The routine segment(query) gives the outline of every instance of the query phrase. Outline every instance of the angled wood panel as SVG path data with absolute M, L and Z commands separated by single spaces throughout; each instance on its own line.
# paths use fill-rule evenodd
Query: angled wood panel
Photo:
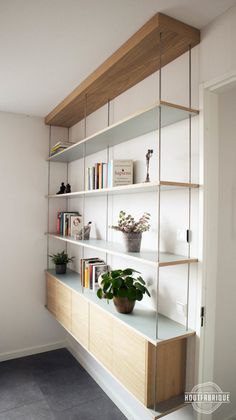
M 84 105 L 85 95 L 87 95 L 87 116 L 95 111 L 106 103 L 128 89 L 144 79 L 159 69 L 160 31 L 162 35 L 162 65 L 164 66 L 184 53 L 188 50 L 190 45 L 193 47 L 200 42 L 200 32 L 199 30 L 158 12 L 112 55 L 89 76 L 51 112 L 45 117 L 45 124 L 52 125 L 70 127 L 84 118 Z

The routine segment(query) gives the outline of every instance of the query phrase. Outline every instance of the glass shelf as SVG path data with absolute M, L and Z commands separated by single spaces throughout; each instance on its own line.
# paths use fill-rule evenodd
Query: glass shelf
M 195 332 L 191 330 L 186 330 L 185 326 L 170 319 L 162 314 L 158 314 L 158 340 L 156 337 L 156 323 L 157 319 L 155 310 L 146 309 L 137 301 L 133 312 L 129 315 L 121 314 L 117 312 L 112 301 L 108 302 L 104 299 L 98 299 L 95 292 L 84 288 L 84 292 L 83 294 L 80 279 L 80 275 L 72 270 L 68 269 L 66 274 L 60 275 L 56 274 L 54 269 L 50 269 L 46 271 L 69 288 L 78 293 L 83 295 L 88 301 L 98 306 L 115 318 L 122 322 L 127 326 L 137 332 L 154 345 L 162 341 L 195 334 Z
M 76 143 L 64 150 L 48 158 L 48 160 L 55 162 L 70 162 L 78 159 L 83 158 L 85 150 L 87 156 L 91 154 L 96 153 L 108 147 L 111 147 L 154 131 L 159 128 L 159 113 L 161 109 L 161 128 L 184 120 L 191 116 L 197 116 L 199 111 L 178 105 L 160 101 L 159 103 L 145 110 L 106 128 L 92 135 L 81 141 Z
M 114 195 L 129 194 L 134 193 L 157 192 L 160 187 L 162 191 L 176 190 L 180 189 L 193 188 L 198 188 L 199 184 L 166 181 L 162 181 L 159 183 L 140 183 L 121 186 L 111 188 L 107 188 L 91 190 L 82 191 L 74 192 L 66 194 L 53 194 L 46 196 L 49 198 L 76 198 L 86 196 L 93 196 Z
M 138 253 L 126 252 L 124 250 L 124 245 L 111 242 L 107 242 L 104 240 L 91 239 L 87 240 L 76 240 L 71 237 L 67 236 L 60 235 L 52 233 L 47 233 L 50 237 L 80 246 L 87 248 L 93 249 L 102 252 L 106 252 L 107 254 L 119 256 L 127 258 L 143 263 L 151 265 L 157 267 L 157 266 L 161 267 L 174 265 L 194 263 L 198 261 L 196 258 L 189 258 L 185 256 L 178 255 L 170 253 L 160 253 L 160 260 L 158 263 L 158 253 L 154 251 L 145 250 Z

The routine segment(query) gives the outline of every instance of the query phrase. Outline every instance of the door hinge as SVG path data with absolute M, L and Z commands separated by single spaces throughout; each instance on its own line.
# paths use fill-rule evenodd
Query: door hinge
M 205 311 L 205 307 L 203 306 L 202 305 L 200 313 L 201 323 L 201 327 L 205 326 L 204 325 Z

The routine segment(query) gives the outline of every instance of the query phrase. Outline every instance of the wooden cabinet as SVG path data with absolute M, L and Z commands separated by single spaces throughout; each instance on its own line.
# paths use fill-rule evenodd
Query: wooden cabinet
M 47 288 L 46 287 L 47 295 L 47 307 L 50 312 L 56 316 L 56 287 L 58 282 L 57 281 L 55 278 L 47 274 L 46 276 L 46 280 Z
M 67 287 L 62 284 L 62 283 L 58 282 L 57 285 L 56 293 L 57 299 L 56 311 L 56 315 L 58 320 L 67 330 L 71 331 L 71 305 L 72 291 Z
M 82 296 L 76 292 L 72 292 L 72 320 L 71 331 L 75 338 L 88 350 L 89 344 L 89 304 L 87 300 Z
M 146 361 L 147 349 L 147 341 L 142 337 L 136 333 L 130 330 L 119 322 L 115 320 L 113 322 L 114 326 L 113 345 L 113 373 L 127 389 L 135 395 L 142 403 L 146 405 L 146 394 L 147 392 L 146 387 L 147 365 Z
M 69 331 L 71 331 L 71 303 L 72 291 L 55 278 L 47 273 L 46 275 L 47 293 L 47 306 L 49 310 L 64 327 Z
M 158 404 L 184 393 L 185 387 L 186 352 L 187 341 L 186 336 L 161 342 L 155 346 L 138 333 L 119 321 L 115 316 L 101 308 L 80 293 L 59 281 L 53 275 L 46 273 L 47 293 L 47 306 L 57 319 L 78 341 L 84 347 L 105 367 L 145 406 L 151 408 Z
M 112 371 L 112 365 L 113 343 L 113 320 L 111 316 L 106 316 L 106 313 L 101 309 L 90 303 L 90 338 L 89 349 L 92 354 L 108 369 Z

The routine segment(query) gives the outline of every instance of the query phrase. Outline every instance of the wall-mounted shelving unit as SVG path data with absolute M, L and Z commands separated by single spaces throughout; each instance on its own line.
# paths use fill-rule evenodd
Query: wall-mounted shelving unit
M 84 217 L 85 200 L 90 197 L 106 197 L 106 215 L 109 203 L 108 197 L 118 195 L 152 193 L 157 203 L 157 240 L 150 250 L 143 250 L 139 253 L 124 252 L 123 245 L 104 239 L 77 240 L 71 237 L 59 235 L 50 230 L 50 224 L 48 220 L 48 256 L 50 245 L 50 238 L 80 247 L 83 253 L 87 249 L 113 256 L 150 266 L 156 271 L 156 309 L 149 310 L 143 305 L 137 304 L 132 315 L 123 315 L 116 312 L 113 305 L 99 300 L 94 292 L 86 289 L 81 285 L 79 273 L 69 270 L 65 276 L 59 276 L 50 267 L 46 270 L 47 288 L 47 308 L 73 337 L 149 410 L 153 418 L 159 418 L 182 405 L 185 386 L 187 342 L 196 333 L 189 328 L 188 316 L 190 265 L 197 262 L 197 257 L 191 257 L 189 241 L 187 255 L 179 255 L 160 251 L 160 211 L 161 195 L 163 191 L 187 190 L 189 206 L 188 228 L 190 231 L 191 192 L 200 186 L 191 180 L 191 119 L 199 114 L 197 110 L 184 106 L 161 101 L 161 68 L 188 50 L 191 64 L 191 48 L 200 42 L 200 35 L 198 30 L 167 16 L 158 13 L 92 74 L 44 119 L 46 124 L 65 127 L 70 127 L 85 118 L 85 131 L 87 116 L 105 104 L 114 98 L 154 72 L 160 70 L 159 85 L 159 101 L 152 106 L 96 133 L 83 139 L 64 150 L 48 158 L 50 182 L 50 164 L 54 162 L 69 164 L 80 159 L 83 163 L 83 177 L 85 173 L 85 163 L 88 156 L 106 149 L 108 158 L 110 148 L 133 139 L 140 140 L 144 134 L 156 132 L 158 142 L 158 156 L 157 181 L 152 183 L 139 183 L 125 186 L 92 190 L 87 191 L 84 184 L 82 189 L 68 194 L 55 194 L 48 190 L 48 210 L 53 200 L 64 199 L 68 205 L 70 199 L 81 198 Z M 189 122 L 189 182 L 167 181 L 161 179 L 161 130 L 167 126 L 177 124 L 183 121 Z M 185 326 L 159 312 L 159 271 L 165 267 L 187 265 L 187 313 Z M 121 361 L 127 358 L 127 362 L 124 368 Z

